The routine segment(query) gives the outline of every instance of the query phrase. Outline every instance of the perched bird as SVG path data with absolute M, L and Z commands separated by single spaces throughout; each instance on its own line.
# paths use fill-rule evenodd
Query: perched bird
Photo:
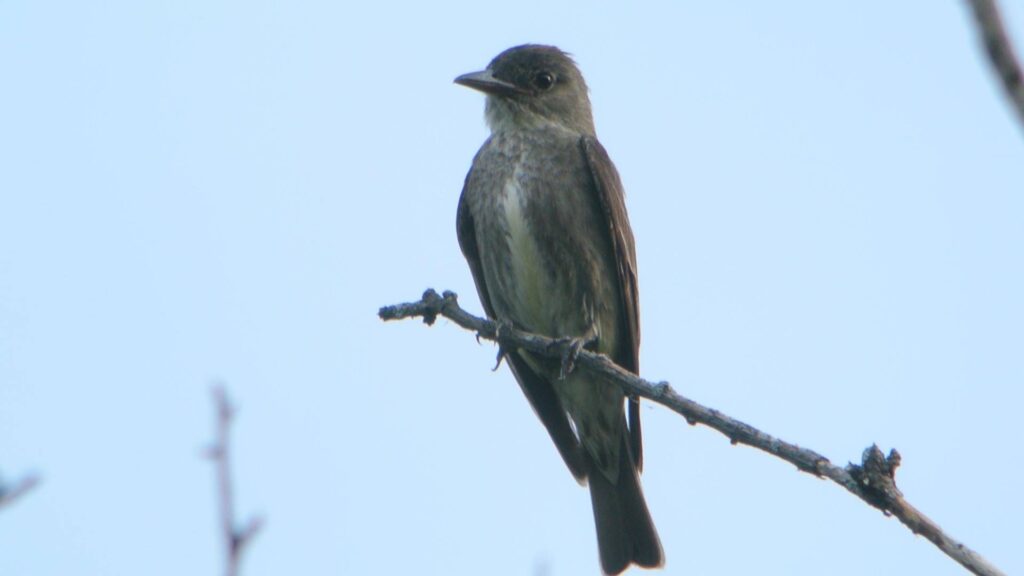
M 637 477 L 642 464 L 638 398 L 629 398 L 629 425 L 624 411 L 625 396 L 619 385 L 570 367 L 581 346 L 605 354 L 626 370 L 638 373 L 639 321 L 635 248 L 618 173 L 595 134 L 587 86 L 571 56 L 553 46 L 521 45 L 500 53 L 485 70 L 459 76 L 454 82 L 486 93 L 485 118 L 492 133 L 477 153 L 465 181 L 457 212 L 458 241 L 471 269 L 479 297 L 488 316 L 509 326 L 559 339 L 566 345 L 566 358 L 561 362 L 518 350 L 508 352 L 504 358 L 576 480 L 590 487 L 602 568 L 606 574 L 618 574 L 633 563 L 647 568 L 663 565 L 663 552 Z

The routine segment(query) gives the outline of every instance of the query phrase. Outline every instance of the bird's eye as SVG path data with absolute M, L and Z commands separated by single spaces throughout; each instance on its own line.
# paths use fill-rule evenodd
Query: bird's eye
M 545 71 L 537 74 L 534 78 L 534 85 L 541 90 L 548 90 L 555 84 L 555 78 L 553 74 Z

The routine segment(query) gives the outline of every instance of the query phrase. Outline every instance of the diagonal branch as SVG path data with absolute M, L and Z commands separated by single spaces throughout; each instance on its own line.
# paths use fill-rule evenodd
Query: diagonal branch
M 1016 111 L 1024 128 L 1024 73 L 1014 51 L 995 0 L 968 0 L 973 10 L 982 42 L 996 74 L 1000 79 L 1008 96 Z
M 950 557 L 975 574 L 982 576 L 1003 576 L 1002 572 L 974 551 L 950 537 L 934 522 L 908 503 L 895 485 L 894 473 L 900 462 L 900 456 L 894 449 L 885 457 L 876 445 L 864 450 L 861 465 L 836 466 L 819 453 L 782 440 L 711 408 L 706 407 L 678 394 L 667 382 L 651 383 L 619 367 L 604 355 L 581 350 L 576 365 L 614 380 L 629 394 L 635 394 L 658 403 L 680 414 L 692 425 L 703 424 L 724 434 L 734 444 L 744 444 L 771 454 L 795 465 L 800 471 L 831 480 L 887 515 L 895 516 L 914 533 L 925 537 Z M 505 326 L 499 330 L 495 322 L 474 316 L 459 307 L 455 293 L 446 292 L 441 296 L 431 289 L 425 292 L 420 301 L 382 307 L 377 315 L 384 321 L 419 317 L 430 326 L 440 315 L 486 339 L 495 341 L 504 349 L 521 349 L 558 359 L 562 354 L 556 340 Z

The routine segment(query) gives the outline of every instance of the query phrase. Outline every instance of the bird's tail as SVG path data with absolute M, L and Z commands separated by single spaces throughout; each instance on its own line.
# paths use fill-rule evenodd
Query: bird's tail
M 643 495 L 637 471 L 626 440 L 626 434 L 622 434 L 622 445 L 620 451 L 619 479 L 614 484 L 592 465 L 588 477 L 597 533 L 599 551 L 603 572 L 609 575 L 617 575 L 633 563 L 646 568 L 660 567 L 664 561 L 663 550 Z

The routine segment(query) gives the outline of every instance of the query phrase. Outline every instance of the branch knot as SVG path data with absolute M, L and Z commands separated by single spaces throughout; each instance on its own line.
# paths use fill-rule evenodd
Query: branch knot
M 901 462 L 901 457 L 897 450 L 891 449 L 888 456 L 884 456 L 877 444 L 873 444 L 863 452 L 861 465 L 848 464 L 847 470 L 857 481 L 870 503 L 889 515 L 902 495 L 895 482 L 895 471 Z

